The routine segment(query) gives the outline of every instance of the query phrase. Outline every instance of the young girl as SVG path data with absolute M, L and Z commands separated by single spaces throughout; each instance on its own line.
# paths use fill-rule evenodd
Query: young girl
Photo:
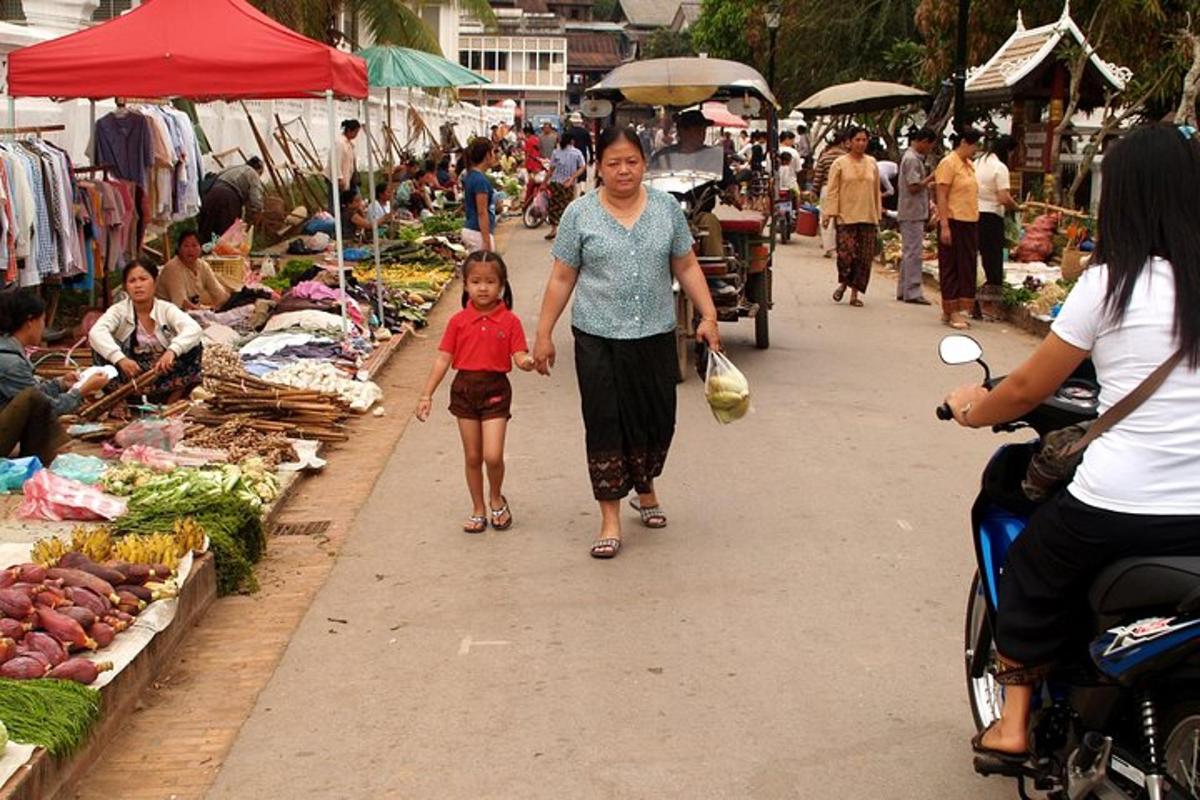
M 513 301 L 505 264 L 499 255 L 485 250 L 471 253 L 463 265 L 463 310 L 451 318 L 439 347 L 439 353 L 415 412 L 418 419 L 426 422 L 432 409 L 432 396 L 452 365 L 458 371 L 451 387 L 450 413 L 457 417 L 464 449 L 466 478 L 474 509 L 462 528 L 468 533 L 482 533 L 487 529 L 489 511 L 492 528 L 506 531 L 514 521 L 501 489 L 505 470 L 503 451 L 512 393 L 507 375 L 514 361 L 521 370 L 528 371 L 534 367 L 519 318 L 509 310 Z M 489 504 L 485 507 L 483 470 L 486 465 L 490 488 Z

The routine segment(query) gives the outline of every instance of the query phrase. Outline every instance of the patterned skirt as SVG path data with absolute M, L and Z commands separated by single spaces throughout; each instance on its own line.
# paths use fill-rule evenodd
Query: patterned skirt
M 549 185 L 550 191 L 548 205 L 548 216 L 551 226 L 557 226 L 565 209 L 573 201 L 575 189 L 552 181 Z
M 837 224 L 837 266 L 839 283 L 850 287 L 865 294 L 870 280 L 872 264 L 876 253 L 877 226 L 870 223 Z
M 189 351 L 177 357 L 171 371 L 160 376 L 147 386 L 144 394 L 149 403 L 162 404 L 178 394 L 185 394 L 202 383 L 202 358 L 203 346 L 198 344 Z M 150 349 L 136 348 L 127 343 L 122 349 L 124 356 L 134 360 L 144 373 L 152 370 L 162 354 L 162 350 L 155 351 Z M 93 353 L 94 363 L 101 365 L 108 363 L 97 354 Z M 118 383 L 125 383 L 129 380 L 123 372 L 118 371 Z M 141 402 L 141 395 L 129 398 L 131 403 Z
M 674 331 L 641 339 L 620 340 L 597 337 L 573 328 L 575 339 L 575 360 L 585 426 L 588 468 L 595 498 L 601 501 L 621 500 L 633 490 L 643 493 L 650 491 L 652 481 L 662 473 L 675 428 L 677 368 Z

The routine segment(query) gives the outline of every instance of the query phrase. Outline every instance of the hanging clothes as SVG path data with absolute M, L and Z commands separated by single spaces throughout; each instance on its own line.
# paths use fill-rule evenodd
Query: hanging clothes
M 149 120 L 136 110 L 120 108 L 97 120 L 93 140 L 93 163 L 111 166 L 114 177 L 130 181 L 140 186 L 146 186 L 148 177 L 154 164 L 154 142 Z

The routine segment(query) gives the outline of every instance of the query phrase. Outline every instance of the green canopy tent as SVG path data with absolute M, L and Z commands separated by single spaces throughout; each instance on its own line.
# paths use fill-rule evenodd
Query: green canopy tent
M 374 46 L 360 50 L 355 54 L 366 61 L 369 87 L 386 89 L 386 104 L 390 115 L 392 88 L 451 88 L 460 86 L 489 84 L 490 80 L 441 56 L 410 48 L 395 46 Z M 381 324 L 384 316 L 382 271 L 377 221 L 372 219 L 372 229 L 376 270 L 378 310 Z M 375 198 L 375 179 L 372 147 L 368 141 L 368 179 L 370 200 Z M 364 122 L 370 138 L 369 101 L 364 104 Z

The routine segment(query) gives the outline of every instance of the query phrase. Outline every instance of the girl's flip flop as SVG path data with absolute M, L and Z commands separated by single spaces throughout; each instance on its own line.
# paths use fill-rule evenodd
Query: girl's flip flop
M 513 516 L 506 499 L 503 495 L 502 500 L 503 506 L 499 509 L 491 509 L 491 523 L 494 530 L 501 531 L 511 528 L 513 521 Z M 508 514 L 507 522 L 499 523 L 498 520 Z

